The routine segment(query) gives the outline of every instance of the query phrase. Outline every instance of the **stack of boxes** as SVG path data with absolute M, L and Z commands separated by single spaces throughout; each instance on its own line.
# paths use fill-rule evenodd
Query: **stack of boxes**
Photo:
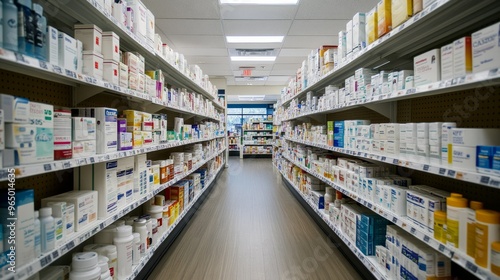
M 102 41 L 102 30 L 98 27 L 92 24 L 78 24 L 74 26 L 75 32 L 75 38 L 82 42 L 83 48 L 83 66 L 82 70 L 83 74 L 91 76 L 99 80 L 103 80 L 103 68 Z
M 363 213 L 358 216 L 356 224 L 356 247 L 365 255 L 370 256 L 375 255 L 376 246 L 385 244 L 386 236 L 386 228 L 389 221 L 373 212 L 371 213 Z

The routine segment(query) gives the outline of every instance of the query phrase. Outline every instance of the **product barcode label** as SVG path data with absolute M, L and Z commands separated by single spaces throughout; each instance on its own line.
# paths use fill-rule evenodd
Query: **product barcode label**
M 429 169 L 429 165 L 424 165 L 423 168 L 424 171 L 428 171 Z
M 497 68 L 489 70 L 488 75 L 489 77 L 496 76 L 499 71 L 498 72 L 499 68 Z
M 424 238 L 424 242 L 428 242 L 430 239 L 431 238 L 427 235 L 425 235 Z
M 40 266 L 43 268 L 52 262 L 51 256 L 49 255 L 46 256 L 40 259 Z
M 62 74 L 62 70 L 61 67 L 57 66 L 58 65 L 53 65 L 53 72 L 57 73 L 58 74 Z
M 440 252 L 444 252 L 445 248 L 446 247 L 442 244 L 439 244 L 438 251 Z
M 99 230 L 99 227 L 95 227 L 92 231 L 92 235 L 96 234 Z
M 500 187 L 500 181 L 495 180 L 491 179 L 489 183 L 489 185 L 496 187 Z
M 51 171 L 52 169 L 52 168 L 51 164 L 44 164 L 43 168 L 44 166 L 44 171 Z
M 447 175 L 451 177 L 454 177 L 456 173 L 456 171 L 454 170 L 448 170 L 448 171 Z
M 446 173 L 446 169 L 444 168 L 440 168 L 439 170 L 439 174 L 442 175 L 444 175 Z
M 90 157 L 90 162 L 93 163 L 95 162 L 95 158 L 94 157 Z
M 397 223 L 398 219 L 397 217 L 393 217 L 392 222 L 396 224 Z
M 53 258 L 56 259 L 59 257 L 59 253 L 58 250 L 57 250 L 53 252 L 52 255 Z
M 466 268 L 475 273 L 477 272 L 478 268 L 477 266 L 469 261 L 467 261 L 466 264 Z
M 70 70 L 66 69 L 65 71 L 66 75 L 67 76 L 72 78 L 76 78 L 76 73 Z
M 386 157 L 384 155 L 382 158 L 381 156 L 381 161 L 386 161 Z
M 490 177 L 486 176 L 481 176 L 480 181 L 481 184 L 488 184 L 490 179 Z
M 398 159 L 394 159 L 393 162 L 393 164 L 398 164 Z
M 63 163 L 63 168 L 71 168 L 71 162 L 68 161 L 66 162 Z
M 48 66 L 46 62 L 41 60 L 39 60 L 39 67 L 45 70 L 48 70 Z
M 411 227 L 410 232 L 411 234 L 415 234 L 416 233 L 416 229 L 413 227 Z

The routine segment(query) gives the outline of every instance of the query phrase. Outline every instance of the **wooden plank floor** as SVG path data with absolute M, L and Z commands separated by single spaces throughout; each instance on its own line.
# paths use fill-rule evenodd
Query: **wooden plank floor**
M 241 159 L 230 158 L 230 167 L 221 175 L 208 198 L 165 255 L 149 279 L 215 279 L 219 280 L 274 279 L 362 279 L 345 259 L 283 184 L 279 172 L 275 171 L 270 159 Z

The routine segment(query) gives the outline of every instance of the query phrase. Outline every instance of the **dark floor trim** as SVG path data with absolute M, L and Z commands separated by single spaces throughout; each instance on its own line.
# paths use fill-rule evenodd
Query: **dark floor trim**
M 212 182 L 210 186 L 206 187 L 205 191 L 199 198 L 190 210 L 178 224 L 175 228 L 168 236 L 165 240 L 158 248 L 148 262 L 140 272 L 135 279 L 148 279 L 151 274 L 167 251 L 173 244 L 175 240 L 180 234 L 184 228 L 189 222 L 190 220 L 206 199 L 214 187 L 214 186 L 225 168 L 223 166 Z
M 346 258 L 349 262 L 356 270 L 362 278 L 367 280 L 376 279 L 372 273 L 369 270 L 345 244 L 329 226 L 325 222 L 310 206 L 297 191 L 282 175 L 282 181 L 284 185 L 288 188 L 293 195 L 321 229 L 329 238 L 339 250 Z

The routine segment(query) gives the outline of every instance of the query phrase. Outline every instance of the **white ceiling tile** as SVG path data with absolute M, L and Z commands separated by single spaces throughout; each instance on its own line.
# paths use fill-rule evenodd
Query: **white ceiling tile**
M 226 56 L 185 56 L 189 63 L 196 64 L 220 64 L 225 63 L 229 63 L 229 58 Z M 228 64 L 228 68 L 229 68 L 229 64 Z
M 282 36 L 286 35 L 289 29 L 292 22 L 291 20 L 223 20 L 223 26 L 225 34 L 230 36 L 233 35 L 241 35 L 245 36 L 260 35 L 282 35 Z
M 333 35 L 337 35 L 341 30 L 345 30 L 345 25 L 346 27 L 347 20 L 294 20 L 288 35 L 305 35 L 303 34 L 312 35 L 326 35 L 324 36 Z
M 292 76 L 296 75 L 297 69 L 293 68 L 289 68 L 291 69 L 281 70 L 276 70 L 274 69 L 272 70 L 270 75 L 273 76 Z M 298 65 L 293 64 L 296 66 Z
M 283 87 L 287 85 L 288 85 L 288 81 L 285 82 L 281 81 L 266 81 L 266 86 L 283 86 Z
M 270 5 L 220 5 L 220 14 L 222 19 L 284 19 L 293 19 L 297 6 L 286 6 L 278 5 L 280 6 Z
M 318 48 L 322 45 L 334 45 L 338 44 L 337 36 L 286 36 L 284 40 L 283 48 L 303 48 L 307 49 L 308 48 L 313 49 Z
M 285 48 L 281 49 L 279 53 L 279 57 L 296 56 L 300 56 L 305 57 L 310 53 L 311 49 L 283 49 Z
M 252 86 L 262 85 L 262 86 L 266 84 L 266 81 L 247 81 L 249 82 L 243 81 L 245 82 L 234 82 L 234 85 L 254 85 Z
M 186 56 L 212 56 L 219 57 L 223 56 L 227 58 L 228 52 L 226 48 L 205 48 L 201 47 L 199 48 L 184 48 L 182 49 L 182 53 Z
M 197 0 L 169 0 L 165 1 L 151 0 L 143 0 L 142 2 L 151 10 L 157 19 L 160 18 L 177 19 L 181 18 L 192 19 L 220 19 L 219 11 L 218 0 L 205 0 L 201 1 Z
M 299 3 L 299 7 L 295 19 L 335 19 L 339 20 L 344 19 L 350 20 L 354 14 L 358 12 L 367 12 L 371 9 L 376 6 L 379 0 L 359 0 L 355 1 L 349 0 L 301 0 Z
M 299 56 L 301 57 L 278 57 L 275 62 L 277 64 L 283 64 L 281 63 L 290 64 L 296 64 L 298 69 L 304 59 L 306 59 L 306 57 Z
M 275 63 L 274 68 L 273 66 L 273 71 L 276 70 L 293 70 L 295 72 L 301 66 L 295 63 Z
M 222 27 L 220 20 L 213 20 L 191 19 L 156 19 L 155 23 L 157 27 L 162 30 L 164 34 L 171 35 L 223 35 Z
M 198 64 L 203 71 L 203 73 L 204 73 L 210 76 L 224 76 L 233 75 L 233 73 L 228 64 L 225 64 L 221 63 L 219 64 Z
M 288 82 L 290 78 L 290 76 L 269 76 L 267 80 L 268 81 L 275 81 L 284 82 Z
M 228 48 L 239 49 L 274 49 L 281 48 L 282 44 L 283 43 L 265 43 L 261 44 L 253 43 L 254 44 L 246 43 L 227 43 Z
M 225 48 L 225 38 L 222 36 L 216 36 L 182 35 L 168 35 L 169 39 L 174 42 L 175 46 L 180 49 L 183 48 L 197 48 L 201 46 L 208 48 Z

